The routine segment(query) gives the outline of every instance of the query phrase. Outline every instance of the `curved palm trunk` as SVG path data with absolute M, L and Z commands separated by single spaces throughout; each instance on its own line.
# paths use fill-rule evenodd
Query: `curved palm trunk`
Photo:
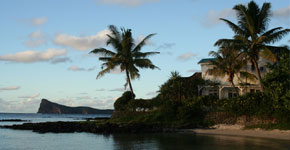
M 232 79 L 231 81 L 232 87 L 233 87 L 239 97 L 239 91 L 236 87 Z
M 127 82 L 128 82 L 130 90 L 132 94 L 132 98 L 134 99 L 135 98 L 135 94 L 134 94 L 131 82 L 129 74 L 128 69 L 126 69 Z
M 253 61 L 258 77 L 258 78 L 260 85 L 261 91 L 264 92 L 264 88 L 261 81 L 261 76 L 259 68 L 257 61 L 257 60 L 254 59 Z
M 236 74 L 231 73 L 230 69 L 228 69 L 228 76 L 229 76 L 228 80 L 232 85 L 232 86 L 239 97 L 239 92 L 235 85 L 233 81 L 234 79 L 234 75 Z

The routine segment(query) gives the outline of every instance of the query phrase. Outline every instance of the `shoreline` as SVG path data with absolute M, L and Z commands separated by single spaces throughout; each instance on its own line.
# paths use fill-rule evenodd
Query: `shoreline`
M 211 128 L 207 129 L 184 129 L 183 131 L 197 134 L 208 135 L 215 135 L 234 136 L 243 136 L 259 138 L 277 139 L 282 140 L 290 140 L 290 130 L 276 130 L 278 129 L 273 130 L 253 129 L 243 129 L 244 126 L 238 125 L 230 125 L 218 124 L 220 125 L 216 125 Z
M 18 125 L 12 125 L 0 126 L 0 128 L 5 128 L 17 130 L 30 130 L 34 132 L 43 133 L 66 133 L 83 132 L 101 134 L 127 133 L 155 133 L 174 132 L 179 133 L 183 132 L 196 134 L 207 135 L 213 135 L 234 136 L 238 136 L 262 138 L 274 139 L 283 140 L 290 140 L 290 130 L 276 130 L 278 129 L 273 130 L 253 129 L 244 129 L 244 126 L 240 125 L 231 125 L 221 124 L 215 125 L 209 128 L 205 128 L 187 129 L 167 128 L 159 126 L 139 123 L 120 123 L 120 124 L 104 122 L 84 121 L 79 122 L 55 122 L 33 123 L 25 123 Z

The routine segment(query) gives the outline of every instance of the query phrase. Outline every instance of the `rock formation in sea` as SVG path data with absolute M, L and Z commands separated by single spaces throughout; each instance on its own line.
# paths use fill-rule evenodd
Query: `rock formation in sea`
M 113 110 L 111 109 L 106 109 L 104 110 L 91 108 L 89 107 L 71 107 L 51 102 L 45 99 L 42 99 L 40 106 L 37 113 L 48 114 L 112 114 L 113 112 Z

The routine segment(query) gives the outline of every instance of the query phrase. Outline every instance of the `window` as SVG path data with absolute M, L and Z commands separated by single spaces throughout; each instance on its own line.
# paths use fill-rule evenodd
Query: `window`
M 260 67 L 260 71 L 263 72 L 265 70 L 264 67 Z
M 250 93 L 255 93 L 255 90 L 254 89 L 250 89 Z

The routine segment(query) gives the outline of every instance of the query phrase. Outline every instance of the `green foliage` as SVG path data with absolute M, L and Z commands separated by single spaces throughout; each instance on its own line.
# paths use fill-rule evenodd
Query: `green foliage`
M 125 91 L 127 92 L 124 92 L 122 96 L 117 99 L 114 104 L 114 109 L 117 111 L 126 111 L 128 108 L 128 104 L 132 99 L 132 93 L 129 91 Z
M 138 68 L 142 68 L 159 69 L 158 67 L 154 65 L 148 57 L 152 55 L 159 54 L 159 52 L 141 52 L 142 48 L 151 37 L 156 34 L 151 34 L 145 37 L 140 43 L 136 44 L 132 35 L 131 29 L 127 29 L 121 28 L 121 33 L 115 26 L 111 25 L 109 27 L 111 34 L 107 34 L 108 39 L 107 41 L 107 45 L 111 45 L 113 47 L 113 51 L 103 48 L 99 48 L 95 49 L 90 52 L 91 53 L 102 55 L 102 57 L 99 57 L 99 60 L 104 62 L 102 65 L 102 70 L 98 73 L 97 78 L 98 78 L 118 67 L 119 67 L 121 71 L 125 71 L 127 77 L 125 86 L 129 85 L 129 87 L 133 95 L 134 95 L 133 89 L 131 83 L 131 79 L 139 78 L 140 76 Z
M 270 97 L 272 101 L 272 105 L 278 115 L 282 117 L 282 116 L 290 121 L 290 54 L 289 49 L 287 52 L 283 54 L 281 58 L 277 62 L 272 65 L 269 64 L 268 67 L 272 71 L 266 75 L 263 80 L 263 84 L 265 85 L 265 94 L 269 97 Z
M 186 99 L 194 98 L 197 97 L 198 93 L 198 85 L 202 85 L 206 82 L 204 80 L 198 77 L 193 76 L 185 78 L 181 77 L 178 72 L 172 72 L 171 75 L 172 75 L 165 83 L 161 85 L 159 91 L 159 95 L 156 97 L 160 100 L 171 101 L 180 101 Z
M 278 129 L 281 130 L 290 130 L 290 124 L 288 123 L 280 123 L 276 124 L 263 124 L 253 125 L 249 125 L 245 126 L 245 129 L 253 129 L 258 128 L 268 130 Z
M 271 101 L 268 100 L 264 94 L 259 92 L 260 93 L 249 93 L 241 96 L 228 99 L 224 99 L 220 100 L 218 105 L 221 106 L 222 110 L 227 111 L 225 112 L 233 113 L 239 115 L 255 115 L 260 116 L 267 115 L 271 115 L 271 112 L 273 112 Z
M 267 31 L 267 28 L 270 21 L 271 13 L 271 3 L 263 3 L 262 7 L 259 7 L 254 1 L 250 1 L 248 5 L 238 4 L 232 9 L 236 12 L 237 24 L 236 24 L 226 19 L 220 19 L 223 21 L 233 30 L 235 34 L 233 39 L 222 39 L 218 40 L 215 44 L 216 46 L 233 45 L 239 50 L 247 56 L 248 60 L 254 64 L 259 82 L 261 83 L 261 76 L 258 64 L 259 57 L 263 57 L 272 61 L 276 59 L 273 53 L 276 49 L 280 49 L 284 47 L 274 46 L 270 45 L 277 42 L 287 35 L 290 31 L 290 29 L 283 29 L 282 27 L 278 27 L 271 29 Z M 262 91 L 264 91 L 264 85 L 260 84 Z

